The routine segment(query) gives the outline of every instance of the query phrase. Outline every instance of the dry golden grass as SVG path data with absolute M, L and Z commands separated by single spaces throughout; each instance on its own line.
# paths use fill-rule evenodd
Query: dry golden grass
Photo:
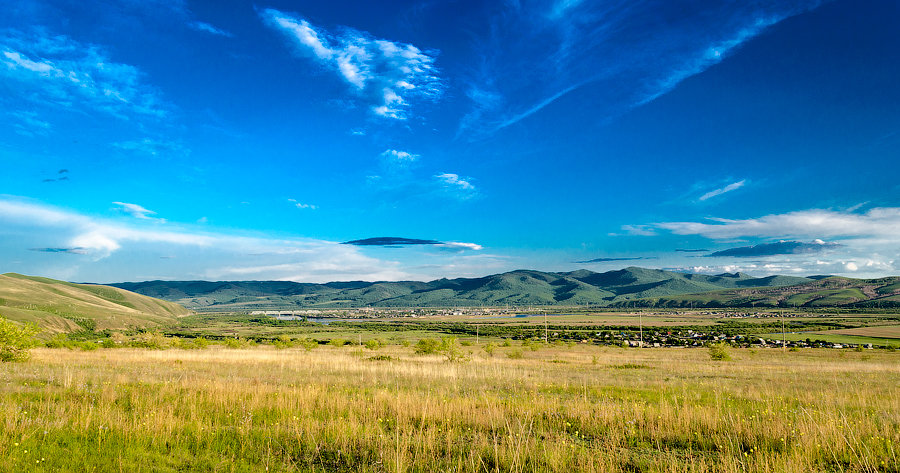
M 29 363 L 0 365 L 0 459 L 0 471 L 500 471 L 612 471 L 721 472 L 900 471 L 900 357 L 894 352 L 732 350 L 732 362 L 712 362 L 704 349 L 623 349 L 580 346 L 527 351 L 523 360 L 508 359 L 501 348 L 490 358 L 477 346 L 465 347 L 475 352 L 466 363 L 449 363 L 437 356 L 419 356 L 400 346 L 362 352 L 356 347 L 276 350 L 266 346 L 249 349 L 168 350 L 110 349 L 84 352 L 55 349 L 38 349 Z M 390 361 L 366 360 L 373 355 L 389 355 Z

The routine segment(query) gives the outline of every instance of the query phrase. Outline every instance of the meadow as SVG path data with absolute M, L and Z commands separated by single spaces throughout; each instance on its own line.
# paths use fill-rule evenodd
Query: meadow
M 540 472 L 548 471 L 625 472 L 801 472 L 822 471 L 899 472 L 900 464 L 900 353 L 892 351 L 729 349 L 730 361 L 713 361 L 707 349 L 597 347 L 589 344 L 544 344 L 484 340 L 453 345 L 458 357 L 416 353 L 414 343 L 360 346 L 313 345 L 279 349 L 268 344 L 240 348 L 212 345 L 204 349 L 101 348 L 88 351 L 38 347 L 27 362 L 0 365 L 0 471 L 189 471 Z

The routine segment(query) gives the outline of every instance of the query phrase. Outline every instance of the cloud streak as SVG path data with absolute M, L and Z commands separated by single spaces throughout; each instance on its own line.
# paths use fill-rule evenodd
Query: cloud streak
M 490 22 L 482 28 L 488 32 L 475 41 L 481 60 L 471 74 L 467 94 L 471 101 L 471 109 L 460 122 L 460 134 L 469 133 L 475 137 L 493 133 L 531 117 L 569 94 L 579 91 L 584 106 L 595 113 L 599 122 L 650 102 L 672 90 L 683 81 L 722 61 L 742 45 L 784 19 L 817 7 L 820 0 L 769 1 L 748 3 L 727 2 L 715 5 L 692 6 L 660 0 L 641 2 L 618 1 L 602 2 L 564 0 L 555 2 L 512 2 L 502 9 L 490 9 L 482 15 Z
M 134 116 L 161 118 L 166 116 L 168 112 L 155 89 L 144 83 L 142 73 L 134 66 L 115 62 L 101 47 L 91 44 L 84 44 L 62 35 L 53 35 L 41 30 L 26 32 L 9 30 L 0 34 L 0 76 L 6 81 L 17 84 L 21 96 L 40 104 L 72 109 L 86 108 L 92 110 L 98 110 L 123 118 Z
M 731 248 L 714 252 L 708 255 L 710 257 L 758 257 L 784 255 L 791 255 L 820 253 L 827 250 L 839 248 L 845 245 L 819 240 L 815 240 L 809 243 L 794 241 L 783 241 L 772 243 L 768 243 L 751 246 Z
M 188 23 L 189 27 L 197 31 L 208 33 L 213 35 L 231 38 L 233 37 L 233 34 L 229 32 L 216 27 L 208 23 L 200 21 L 193 21 Z
M 737 182 L 732 183 L 724 187 L 710 191 L 702 195 L 699 199 L 700 201 L 704 201 L 741 188 L 746 184 L 746 180 L 742 180 Z
M 313 25 L 298 15 L 273 9 L 265 9 L 259 14 L 267 26 L 279 32 L 287 39 L 298 55 L 314 61 L 335 73 L 350 86 L 351 91 L 369 103 L 371 112 L 379 116 L 403 121 L 409 117 L 412 101 L 417 99 L 436 100 L 441 96 L 444 86 L 435 64 L 436 52 L 424 51 L 410 44 L 375 38 L 364 32 L 345 27 L 335 34 L 321 27 Z
M 692 222 L 688 221 L 656 223 L 652 226 L 681 235 L 698 235 L 718 240 L 747 237 L 772 238 L 795 238 L 799 237 L 818 238 L 829 238 L 880 237 L 898 241 L 900 233 L 900 208 L 896 207 L 872 208 L 863 213 L 822 209 L 803 210 L 748 219 L 734 219 L 712 218 L 707 222 Z

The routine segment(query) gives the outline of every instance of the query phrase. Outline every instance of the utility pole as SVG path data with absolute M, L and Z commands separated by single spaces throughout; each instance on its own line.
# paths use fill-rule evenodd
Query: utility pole
M 644 347 L 643 343 L 642 324 L 642 309 L 639 313 L 639 323 L 640 343 L 640 348 Z
M 545 344 L 547 344 L 549 343 L 548 334 L 548 323 L 546 310 L 544 314 L 545 324 Z
M 476 325 L 476 345 L 479 344 L 479 325 Z
M 781 312 L 782 332 L 782 348 L 783 353 L 784 353 L 786 349 L 785 330 L 784 318 L 783 309 Z

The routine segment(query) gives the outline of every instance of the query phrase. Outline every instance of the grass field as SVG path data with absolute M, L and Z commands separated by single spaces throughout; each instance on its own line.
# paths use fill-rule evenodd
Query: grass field
M 836 330 L 834 331 L 827 331 L 803 333 L 784 333 L 784 339 L 788 341 L 805 341 L 806 339 L 817 340 L 822 340 L 829 343 L 846 344 L 872 344 L 878 346 L 895 346 L 900 345 L 900 340 L 889 338 L 860 336 L 843 334 Z M 782 339 L 782 332 L 759 335 L 767 339 L 778 340 Z
M 480 345 L 463 346 L 469 359 L 451 363 L 438 355 L 416 355 L 411 348 L 393 345 L 377 350 L 324 346 L 309 351 L 261 346 L 243 350 L 214 347 L 203 350 L 100 349 L 91 351 L 37 348 L 30 362 L 0 365 L 0 471 L 488 471 L 668 471 L 780 472 L 841 471 L 899 472 L 900 464 L 900 354 L 881 350 L 858 352 L 817 349 L 783 353 L 779 350 L 731 349 L 732 362 L 713 362 L 705 349 L 625 349 L 580 345 L 524 350 L 521 346 L 499 347 L 490 357 Z

